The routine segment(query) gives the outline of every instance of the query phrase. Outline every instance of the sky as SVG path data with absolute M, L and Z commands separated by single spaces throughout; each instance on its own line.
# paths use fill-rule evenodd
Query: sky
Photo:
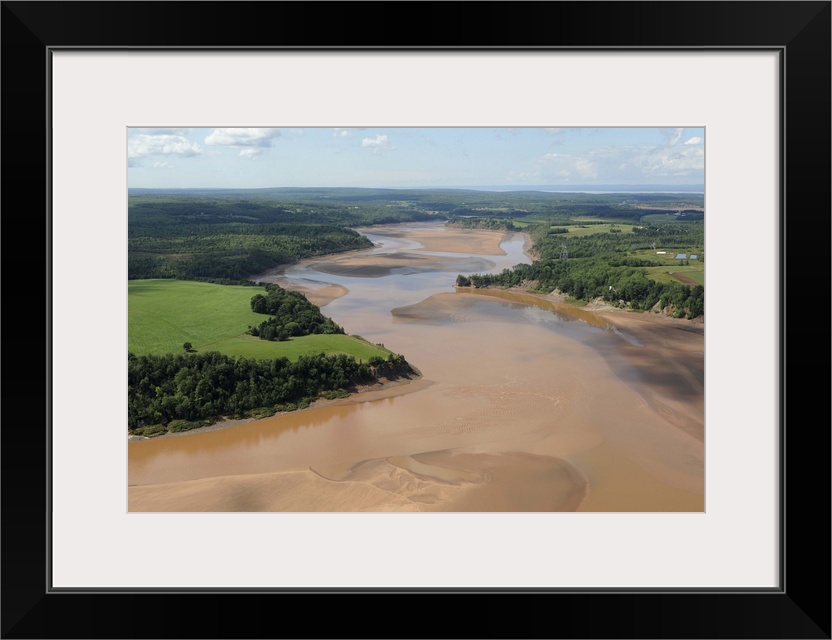
M 466 188 L 506 188 L 547 185 L 564 190 L 572 186 L 615 185 L 700 186 L 704 184 L 704 128 L 470 128 L 128 128 L 128 184 L 130 188 L 264 188 L 275 187 Z

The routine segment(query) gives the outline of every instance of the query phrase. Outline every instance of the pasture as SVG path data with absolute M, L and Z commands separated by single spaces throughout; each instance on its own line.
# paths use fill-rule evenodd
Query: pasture
M 589 224 L 583 224 L 579 221 L 574 221 L 576 222 L 563 224 L 550 224 L 551 229 L 567 228 L 569 236 L 582 236 L 600 233 L 609 233 L 613 230 L 622 233 L 632 233 L 634 224 L 628 222 L 624 223 L 615 221 Z M 545 224 L 549 221 L 530 218 L 522 220 L 511 220 L 511 222 L 516 229 L 523 230 L 530 226 L 541 224 Z M 598 222 L 594 218 L 592 222 Z
M 633 225 L 630 223 L 606 223 L 600 224 L 568 226 L 568 235 L 573 236 L 583 236 L 601 233 L 611 233 L 618 232 L 626 234 L 633 233 Z
M 703 261 L 689 259 L 690 254 L 702 255 L 701 249 L 693 247 L 676 247 L 672 248 L 659 247 L 655 250 L 647 249 L 635 251 L 628 254 L 648 259 L 656 266 L 645 267 L 648 277 L 656 281 L 665 283 L 678 282 L 692 286 L 699 284 L 704 286 L 704 272 L 705 266 Z M 685 261 L 674 258 L 678 253 L 683 253 L 688 257 Z M 657 254 L 657 251 L 665 251 L 665 254 Z
M 188 281 L 156 279 L 158 280 L 128 280 L 128 350 L 137 355 L 173 353 L 182 353 L 184 342 L 190 342 L 196 352 L 216 351 L 228 356 L 264 359 L 284 357 L 295 360 L 302 355 L 314 355 L 322 352 L 349 354 L 363 361 L 375 356 L 386 358 L 390 351 L 349 335 L 313 335 L 296 337 L 284 342 L 269 342 L 246 334 L 250 325 L 257 325 L 269 316 L 251 312 L 250 299 L 264 290 L 260 287 L 230 286 Z
M 682 266 L 667 266 L 647 267 L 648 277 L 656 281 L 665 283 L 674 282 L 679 282 L 693 286 L 698 284 L 704 286 L 704 280 L 705 276 L 703 263 L 698 265 Z

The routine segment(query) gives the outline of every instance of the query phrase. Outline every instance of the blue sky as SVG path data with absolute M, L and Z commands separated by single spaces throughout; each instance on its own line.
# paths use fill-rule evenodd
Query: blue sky
M 571 185 L 702 185 L 704 181 L 704 128 L 231 128 L 129 128 L 128 133 L 128 183 L 131 188 L 200 188 L 339 187 L 413 188 L 426 187 L 515 187 L 549 185 L 566 189 Z

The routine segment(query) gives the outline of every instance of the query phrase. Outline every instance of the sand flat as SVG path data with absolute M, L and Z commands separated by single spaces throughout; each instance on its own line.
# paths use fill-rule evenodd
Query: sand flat
M 444 252 L 487 255 L 500 255 L 504 252 L 499 247 L 507 232 L 478 229 L 464 229 L 446 226 L 417 225 L 415 229 L 407 231 L 406 239 L 419 243 L 427 252 Z M 387 225 L 360 229 L 377 235 L 398 237 L 402 236 L 402 227 L 409 227 L 413 225 Z
M 489 512 L 572 511 L 582 500 L 585 488 L 583 480 L 566 462 L 557 459 L 525 454 L 494 454 L 490 455 L 438 452 L 420 455 L 419 459 L 408 457 L 369 460 L 361 463 L 342 479 L 332 480 L 312 470 L 225 476 L 130 488 L 129 511 L 243 512 L 260 511 L 320 512 L 394 512 L 409 511 Z M 523 491 L 510 490 L 509 485 L 522 485 Z

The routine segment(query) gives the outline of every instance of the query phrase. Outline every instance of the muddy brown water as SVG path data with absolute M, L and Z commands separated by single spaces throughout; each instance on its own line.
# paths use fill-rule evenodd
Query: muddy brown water
M 498 271 L 529 259 L 523 253 L 523 236 L 477 231 L 477 253 L 464 252 L 466 232 L 434 223 L 362 230 L 377 246 L 367 251 L 307 261 L 261 278 L 309 291 L 349 290 L 321 309 L 349 331 L 406 356 L 424 375 L 372 400 L 330 405 L 209 432 L 128 444 L 128 494 L 130 511 L 460 511 L 473 512 L 548 511 L 702 511 L 704 507 L 704 393 L 700 334 L 677 331 L 687 350 L 679 352 L 645 343 L 651 334 L 630 335 L 588 311 L 567 308 L 529 294 L 493 290 L 477 293 L 452 287 L 458 273 Z

